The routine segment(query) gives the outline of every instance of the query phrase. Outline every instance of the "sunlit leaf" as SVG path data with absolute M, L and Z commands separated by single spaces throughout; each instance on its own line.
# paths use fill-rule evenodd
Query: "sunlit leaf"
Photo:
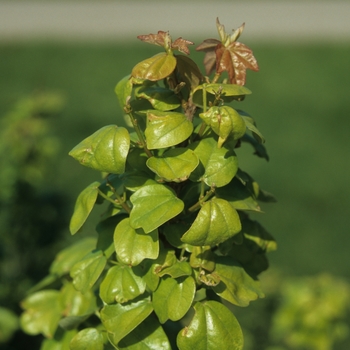
M 102 350 L 104 349 L 103 342 L 103 337 L 101 333 L 96 329 L 94 328 L 85 328 L 75 335 L 71 341 L 70 340 L 69 349 L 72 350 Z
M 189 263 L 185 261 L 175 261 L 177 262 L 168 267 L 164 267 L 158 274 L 160 276 L 168 275 L 174 278 L 176 278 L 184 276 L 188 276 L 192 274 L 192 269 Z
M 193 301 L 196 288 L 195 280 L 190 276 L 176 280 L 172 278 L 161 279 L 160 283 L 157 289 L 153 294 L 152 304 L 155 312 L 159 319 L 160 323 L 165 323 L 169 319 L 173 321 L 176 321 L 182 318 L 188 311 Z
M 157 81 L 165 78 L 171 74 L 174 70 L 176 66 L 176 58 L 171 54 L 165 53 L 161 53 L 142 61 L 137 64 L 132 70 L 132 77 L 139 79 L 145 79 L 153 81 Z
M 109 125 L 100 129 L 90 136 L 85 139 L 70 151 L 69 154 L 83 165 L 92 168 L 101 172 L 120 174 L 124 172 L 126 159 L 129 150 L 130 142 L 130 137 L 127 129 L 113 125 Z
M 227 201 L 217 198 L 213 198 L 213 199 L 204 203 L 190 229 L 184 234 L 181 240 L 186 243 L 197 246 L 214 246 L 224 241 L 240 232 L 241 228 L 241 225 L 239 217 L 236 211 Z
M 230 310 L 220 303 L 215 301 L 207 301 L 203 303 L 197 302 L 194 306 L 195 314 L 190 324 L 179 332 L 177 339 L 177 345 L 180 350 L 219 350 L 243 350 L 243 336 L 241 328 L 237 320 Z
M 188 46 L 189 45 L 193 45 L 194 43 L 185 39 L 182 38 L 182 37 L 178 37 L 172 44 L 171 47 L 173 50 L 177 50 L 188 55 L 190 54 L 190 52 Z
M 125 303 L 129 301 L 134 299 L 145 292 L 146 284 L 142 277 L 136 275 L 131 267 L 124 265 L 119 264 L 110 268 L 100 286 L 100 296 L 103 301 L 107 304 L 111 304 L 115 302 L 121 303 Z
M 167 42 L 171 42 L 171 38 L 169 34 L 169 32 L 162 31 L 158 31 L 158 33 L 156 34 L 141 35 L 137 36 L 138 39 L 144 42 L 160 46 L 165 47 L 165 46 Z
M 117 343 L 126 336 L 148 317 L 153 310 L 151 301 L 147 298 L 147 299 L 138 300 L 137 302 L 132 302 L 124 304 L 106 305 L 102 309 L 100 314 L 102 322 L 108 332 L 113 334 L 113 340 L 115 344 L 119 344 Z
M 232 258 L 226 257 L 218 257 L 216 260 L 216 267 L 215 272 L 219 277 L 221 281 L 217 286 L 213 287 L 213 289 L 219 296 L 235 305 L 242 306 L 248 306 L 250 302 L 259 298 L 263 298 L 264 294 L 261 289 L 259 281 L 255 280 L 247 274 L 243 267 L 233 261 Z
M 159 157 L 153 157 L 149 158 L 147 162 L 147 166 L 153 171 L 161 178 L 162 178 L 166 181 L 170 181 L 179 182 L 186 180 L 194 169 L 198 166 L 199 160 L 196 154 L 191 150 L 183 148 L 176 148 L 168 151 L 164 153 Z
M 63 311 L 63 307 L 61 300 L 60 292 L 55 290 L 45 290 L 34 293 L 21 302 L 21 307 L 25 310 L 20 319 L 22 329 L 27 333 L 31 335 L 43 334 L 46 337 L 53 337 L 57 327 Z
M 82 260 L 81 260 L 74 265 L 71 270 L 70 274 L 73 279 L 73 284 L 75 288 L 83 293 L 87 292 L 95 283 L 100 276 L 107 262 L 107 260 L 102 251 L 96 250 L 86 255 Z
M 116 226 L 114 234 L 114 244 L 118 259 L 120 261 L 127 265 L 135 266 L 141 263 L 145 259 L 156 259 L 159 253 L 158 230 L 153 230 L 146 235 L 142 229 L 135 229 L 131 227 L 129 218 L 126 218 Z
M 163 112 L 154 110 L 152 111 L 148 111 L 147 116 L 147 126 L 145 133 L 148 148 L 151 149 L 167 148 L 178 144 L 187 139 L 191 134 L 193 130 L 193 125 L 184 114 L 175 112 Z
M 144 186 L 135 192 L 130 198 L 131 201 L 134 206 L 130 214 L 130 224 L 134 229 L 141 228 L 147 233 L 151 232 L 172 218 L 178 215 L 183 210 L 184 206 L 183 202 L 179 199 L 171 189 L 163 185 L 159 184 L 157 185 L 148 185 Z
M 101 184 L 99 182 L 95 182 L 91 184 L 80 193 L 76 201 L 74 211 L 71 219 L 69 228 L 72 235 L 74 235 L 82 227 L 92 210 L 96 202 L 98 194 L 98 188 Z

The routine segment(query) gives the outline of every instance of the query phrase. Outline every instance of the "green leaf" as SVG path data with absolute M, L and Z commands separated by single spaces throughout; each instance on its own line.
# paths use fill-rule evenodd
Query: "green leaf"
M 213 103 L 216 97 L 225 102 L 230 102 L 235 99 L 240 99 L 246 95 L 251 94 L 251 91 L 245 87 L 241 85 L 231 84 L 222 84 L 219 83 L 215 84 L 204 84 L 200 85 L 194 90 L 192 98 L 193 99 L 193 103 L 202 108 L 204 104 L 203 97 L 203 92 L 208 93 L 206 97 L 208 106 L 209 102 Z
M 237 320 L 230 310 L 220 303 L 215 301 L 208 301 L 203 303 L 197 302 L 194 306 L 195 312 L 196 312 L 189 326 L 181 330 L 177 337 L 177 343 L 179 350 L 219 350 L 243 350 L 243 336 L 241 328 Z
M 71 219 L 69 228 L 72 235 L 74 235 L 82 227 L 92 210 L 96 202 L 98 194 L 98 188 L 100 185 L 100 183 L 96 181 L 91 184 L 80 193 L 76 201 L 74 211 Z
M 11 310 L 3 307 L 0 307 L 0 330 L 1 328 L 0 335 L 0 344 L 8 342 L 12 337 L 14 333 L 18 330 L 19 326 L 19 319 L 17 315 Z
M 120 261 L 127 265 L 135 266 L 141 263 L 145 259 L 157 259 L 159 252 L 158 231 L 154 230 L 147 234 L 146 235 L 142 229 L 135 229 L 130 226 L 129 217 L 123 220 L 116 226 L 114 234 L 114 244 L 118 259 Z
M 161 277 L 165 275 L 168 275 L 174 278 L 177 278 L 183 276 L 188 276 L 192 274 L 192 269 L 189 263 L 185 261 L 176 261 L 176 263 L 175 263 L 170 266 L 164 268 L 157 274 Z
M 146 87 L 138 91 L 137 97 L 146 99 L 150 102 L 154 109 L 162 111 L 168 111 L 173 110 L 181 106 L 179 99 L 174 92 L 166 88 L 161 87 L 157 86 L 153 86 L 151 87 Z
M 265 141 L 265 139 L 259 130 L 257 129 L 256 124 L 253 118 L 251 117 L 246 113 L 242 111 L 238 110 L 238 111 L 242 117 L 246 125 L 247 129 L 249 129 L 252 133 L 255 139 L 260 143 L 264 143 Z
M 154 149 L 165 148 L 177 145 L 187 139 L 192 134 L 193 128 L 193 124 L 184 114 L 175 112 L 165 112 L 153 110 L 147 112 L 147 127 L 145 131 L 147 146 L 150 149 Z
M 76 263 L 72 268 L 70 274 L 73 279 L 73 284 L 76 289 L 84 294 L 93 286 L 102 273 L 107 262 L 106 258 L 101 250 L 95 250 L 86 255 L 83 259 Z
M 72 350 L 103 350 L 104 348 L 103 341 L 103 337 L 102 335 L 97 329 L 93 328 L 85 328 L 75 335 L 71 341 L 70 340 L 69 349 Z
M 246 142 L 251 144 L 255 151 L 254 154 L 258 156 L 259 157 L 266 159 L 268 161 L 269 161 L 269 157 L 267 153 L 267 151 L 264 145 L 258 142 L 255 138 L 250 135 L 246 133 L 242 138 L 241 141 Z
M 152 157 L 147 160 L 147 166 L 161 178 L 167 181 L 181 182 L 186 180 L 194 169 L 198 166 L 199 160 L 196 154 L 191 150 L 184 148 L 175 148 L 163 153 L 161 157 Z
M 196 287 L 194 279 L 190 276 L 176 280 L 172 278 L 161 279 L 160 283 L 157 289 L 153 294 L 152 304 L 155 312 L 159 319 L 160 323 L 165 323 L 169 319 L 173 321 L 180 320 L 188 311 L 193 301 L 195 295 Z
M 167 77 L 173 72 L 176 66 L 176 58 L 171 54 L 161 53 L 142 61 L 137 64 L 132 70 L 132 76 L 137 79 L 149 80 L 153 81 L 157 81 Z
M 238 112 L 231 107 L 227 106 L 218 107 L 213 105 L 207 112 L 199 114 L 200 118 L 204 120 L 204 122 L 212 128 L 212 129 L 219 137 L 218 144 L 220 148 L 230 135 L 234 140 L 238 140 L 245 134 L 246 130 L 246 124 L 245 122 Z
M 241 228 L 241 225 L 239 217 L 235 209 L 225 200 L 217 198 L 213 198 L 213 199 L 204 203 L 199 212 L 194 222 L 188 231 L 183 236 L 181 240 L 186 243 L 197 246 L 214 246 L 224 241 L 240 232 Z
M 124 111 L 124 106 L 126 105 L 128 97 L 131 96 L 133 86 L 132 81 L 130 75 L 128 75 L 121 79 L 117 84 L 115 88 L 115 92 L 117 96 L 119 104 L 122 110 Z
M 151 315 L 146 319 L 148 320 L 143 322 L 139 325 L 130 333 L 125 337 L 117 344 L 113 340 L 113 336 L 108 337 L 116 347 L 118 345 L 118 349 L 129 350 L 171 350 L 171 346 L 167 337 L 167 336 L 162 327 L 153 315 Z
M 131 201 L 134 206 L 130 214 L 130 224 L 134 229 L 141 228 L 147 233 L 151 232 L 183 211 L 184 205 L 182 201 L 178 199 L 171 189 L 161 184 L 156 185 L 146 185 L 135 192 L 130 198 Z
M 224 299 L 235 305 L 244 307 L 249 305 L 250 302 L 259 298 L 263 298 L 264 294 L 261 289 L 260 282 L 251 278 L 243 268 L 243 267 L 234 262 L 231 257 L 218 257 L 216 260 L 216 267 L 215 272 L 219 277 L 221 281 L 217 286 L 213 287 L 214 292 Z
M 41 334 L 49 338 L 53 337 L 56 330 L 63 311 L 63 306 L 61 302 L 60 292 L 55 290 L 44 290 L 31 295 L 21 302 L 21 307 L 25 310 L 20 319 L 22 329 L 28 334 L 33 335 Z
M 215 191 L 215 195 L 219 198 L 225 199 L 237 210 L 245 210 L 252 211 L 261 212 L 261 209 L 253 194 L 251 192 L 240 180 L 235 177 L 229 184 L 223 187 L 219 188 Z
M 62 276 L 68 273 L 75 264 L 79 261 L 87 254 L 93 250 L 96 246 L 96 239 L 89 237 L 87 238 L 83 238 L 76 243 L 64 249 L 56 255 L 55 259 L 52 264 L 50 268 L 50 273 L 59 275 L 57 276 Z
M 133 330 L 149 316 L 153 310 L 151 301 L 147 297 L 147 299 L 138 300 L 137 302 L 133 302 L 125 304 L 105 305 L 101 311 L 100 316 L 101 316 L 101 320 L 108 332 L 113 334 L 113 342 L 116 344 Z
M 70 342 L 77 332 L 77 330 L 63 331 L 59 327 L 54 336 L 54 338 L 44 340 L 41 345 L 40 350 L 64 350 L 69 349 L 69 346 Z
M 193 247 L 193 249 L 192 253 L 190 257 L 190 263 L 191 267 L 196 268 L 204 269 L 211 272 L 215 269 L 215 257 L 210 247 L 211 246 L 195 246 L 197 247 Z
M 133 268 L 123 265 L 119 264 L 110 268 L 100 286 L 100 296 L 103 301 L 107 304 L 111 304 L 115 302 L 121 303 L 125 303 L 129 301 L 134 299 L 145 292 L 146 284 L 142 277 L 135 274 Z
M 124 173 L 125 169 L 125 164 L 129 149 L 130 143 L 130 137 L 127 129 L 113 125 L 109 125 L 100 129 L 90 136 L 85 139 L 70 151 L 69 154 L 83 165 L 92 168 L 101 172 L 120 174 Z
M 235 175 L 238 169 L 238 163 L 236 154 L 232 151 L 224 147 L 218 148 L 214 138 L 205 138 L 198 142 L 191 144 L 190 148 L 194 150 L 200 161 L 199 165 L 192 173 L 189 180 L 196 181 L 203 181 L 209 186 L 221 187 L 227 185 Z

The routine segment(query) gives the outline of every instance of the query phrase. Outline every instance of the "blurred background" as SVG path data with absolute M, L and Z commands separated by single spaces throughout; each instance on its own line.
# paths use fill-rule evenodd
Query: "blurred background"
M 241 167 L 255 178 L 263 189 L 273 193 L 278 199 L 277 203 L 262 206 L 266 214 L 254 215 L 277 240 L 278 250 L 270 254 L 270 269 L 261 276 L 267 298 L 235 312 L 244 329 L 247 350 L 316 349 L 350 349 L 349 312 L 349 276 L 350 213 L 349 156 L 350 104 L 349 95 L 350 67 L 350 3 L 346 1 L 287 1 L 202 1 L 198 0 L 156 1 L 60 1 L 56 0 L 26 1 L 0 1 L 0 276 L 0 347 L 6 349 L 23 349 L 24 344 L 34 343 L 29 349 L 39 349 L 40 337 L 26 337 L 18 328 L 19 303 L 29 288 L 46 275 L 50 263 L 59 250 L 74 240 L 70 235 L 67 228 L 77 194 L 100 175 L 92 170 L 82 167 L 67 154 L 79 141 L 106 124 L 125 124 L 114 93 L 115 84 L 128 73 L 137 62 L 159 52 L 159 48 L 137 41 L 136 35 L 169 30 L 174 39 L 181 36 L 198 44 L 204 39 L 217 37 L 215 22 L 217 16 L 228 32 L 245 22 L 245 29 L 240 40 L 252 49 L 260 67 L 259 73 L 248 71 L 246 86 L 253 91 L 238 107 L 251 114 L 265 138 L 270 161 L 255 157 L 247 144 L 237 151 Z M 193 48 L 190 55 L 200 65 L 204 57 Z

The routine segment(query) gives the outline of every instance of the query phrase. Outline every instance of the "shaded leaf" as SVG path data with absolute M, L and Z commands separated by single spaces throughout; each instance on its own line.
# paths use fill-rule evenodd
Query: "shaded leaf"
M 156 110 L 165 111 L 169 111 L 180 107 L 180 103 L 179 98 L 175 95 L 173 91 L 162 87 L 157 86 L 147 87 L 138 91 L 137 97 L 147 99 Z
M 261 289 L 259 281 L 252 279 L 243 268 L 243 267 L 233 261 L 232 258 L 226 257 L 218 257 L 216 260 L 216 268 L 214 272 L 219 276 L 220 282 L 217 286 L 213 287 L 214 292 L 224 299 L 235 305 L 242 306 L 248 306 L 251 301 L 265 297 Z
M 243 336 L 241 328 L 237 320 L 230 310 L 220 303 L 215 301 L 207 301 L 203 303 L 197 302 L 194 306 L 195 314 L 189 326 L 181 330 L 177 337 L 177 345 L 180 350 L 218 350 L 243 350 Z
M 193 90 L 202 82 L 203 78 L 203 76 L 200 70 L 194 61 L 188 57 L 187 57 L 183 55 L 177 55 L 175 56 L 177 61 L 176 71 L 180 77 L 179 80 L 185 82 L 186 86 L 187 87 L 189 91 Z
M 106 305 L 102 309 L 100 314 L 102 322 L 108 332 L 112 334 L 113 343 L 118 344 L 120 340 L 126 336 L 148 317 L 153 310 L 152 304 L 149 299 L 143 299 L 135 302 L 128 303 L 124 304 Z
M 183 276 L 188 276 L 192 274 L 192 269 L 189 263 L 185 261 L 177 261 L 169 267 L 165 267 L 157 274 L 161 277 L 165 275 L 168 275 L 174 278 L 177 278 Z
M 216 39 L 205 39 L 201 44 L 197 46 L 196 50 L 199 51 L 204 51 L 205 55 L 203 63 L 205 68 L 206 74 L 209 75 L 212 73 L 216 66 L 216 58 L 215 49 L 220 43 L 220 41 Z
M 191 267 L 196 268 L 204 269 L 211 272 L 215 269 L 215 257 L 210 247 L 211 246 L 196 246 L 194 247 L 193 248 L 192 253 L 190 257 L 190 263 Z
M 181 182 L 186 180 L 194 169 L 198 166 L 199 160 L 196 154 L 191 150 L 184 148 L 175 148 L 163 153 L 161 157 L 152 157 L 147 160 L 147 166 L 153 171 L 161 178 L 167 181 Z
M 83 165 L 92 168 L 101 172 L 120 174 L 125 172 L 125 164 L 129 149 L 130 143 L 130 137 L 127 129 L 113 125 L 109 125 L 100 129 L 90 136 L 85 139 L 71 150 L 69 154 Z
M 188 311 L 193 301 L 195 295 L 196 287 L 194 279 L 190 276 L 178 280 L 170 278 L 161 279 L 160 283 L 157 289 L 153 294 L 152 303 L 155 312 L 159 319 L 160 323 L 165 323 L 169 319 L 173 321 L 180 320 Z
M 241 225 L 239 217 L 236 211 L 227 201 L 217 198 L 213 198 L 213 199 L 204 203 L 191 227 L 183 236 L 181 240 L 186 243 L 197 246 L 214 246 L 224 241 L 240 232 L 241 228 Z
M 129 217 L 123 220 L 116 226 L 114 234 L 114 244 L 118 259 L 120 261 L 127 265 L 135 266 L 141 263 L 145 259 L 155 259 L 158 257 L 159 251 L 158 230 L 153 230 L 146 235 L 142 229 L 135 229 L 131 227 Z
M 136 275 L 131 267 L 119 264 L 118 265 L 111 267 L 108 271 L 100 286 L 100 296 L 103 301 L 107 304 L 111 304 L 115 302 L 121 303 L 125 303 L 129 301 L 134 299 L 145 292 L 146 284 L 142 277 Z
M 98 188 L 100 185 L 100 183 L 96 181 L 91 184 L 80 193 L 76 201 L 73 214 L 69 226 L 71 234 L 74 235 L 82 227 L 92 210 L 96 202 L 98 194 Z
M 125 337 L 118 343 L 118 349 L 129 350 L 171 350 L 171 346 L 167 337 L 167 336 L 162 327 L 156 319 L 150 315 L 147 319 L 139 325 L 130 333 Z M 108 337 L 116 347 L 117 345 L 113 340 L 113 336 Z
M 135 192 L 130 198 L 131 201 L 134 206 L 130 214 L 130 224 L 134 229 L 141 228 L 147 233 L 151 232 L 166 222 L 179 214 L 183 210 L 184 206 L 183 202 L 177 197 L 171 189 L 163 185 L 157 184 L 159 185 L 148 185 L 144 186 Z
M 73 284 L 76 289 L 80 291 L 84 294 L 93 286 L 102 273 L 107 262 L 107 260 L 102 251 L 96 250 L 88 254 L 81 260 L 74 265 L 71 270 L 70 274 L 73 279 Z
M 103 341 L 103 337 L 102 335 L 97 329 L 93 328 L 85 328 L 75 335 L 71 341 L 70 340 L 69 349 L 72 350 L 103 350 L 104 348 Z
M 154 149 L 165 148 L 177 145 L 187 139 L 191 134 L 193 130 L 193 125 L 184 114 L 175 112 L 163 112 L 154 110 L 147 112 L 147 127 L 145 131 L 147 146 L 150 149 Z
M 142 61 L 137 64 L 132 70 L 132 75 L 134 78 L 153 81 L 157 81 L 165 78 L 171 74 L 174 70 L 176 66 L 176 58 L 171 54 L 161 53 Z
M 115 92 L 117 96 L 119 104 L 122 110 L 124 112 L 124 108 L 127 103 L 127 99 L 131 96 L 133 86 L 130 74 L 122 79 L 118 82 L 115 88 Z
M 200 165 L 193 171 L 190 177 L 191 181 L 199 181 L 203 180 L 209 186 L 221 187 L 227 185 L 235 175 L 238 169 L 238 163 L 236 153 L 224 147 L 218 148 L 214 138 L 206 138 L 192 144 L 189 147 L 194 150 L 200 161 Z

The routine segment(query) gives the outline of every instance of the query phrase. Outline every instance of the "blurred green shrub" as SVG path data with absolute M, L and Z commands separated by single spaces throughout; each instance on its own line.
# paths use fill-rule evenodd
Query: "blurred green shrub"
M 66 225 L 63 195 L 54 190 L 54 168 L 55 158 L 60 146 L 60 141 L 54 136 L 50 127 L 51 120 L 60 113 L 65 103 L 62 95 L 57 93 L 48 93 L 38 92 L 31 96 L 20 99 L 10 112 L 0 118 L 0 270 L 1 281 L 0 298 L 0 334 L 0 344 L 8 342 L 18 327 L 16 316 L 19 312 L 19 302 L 31 286 L 43 277 L 49 262 L 54 255 L 53 245 L 59 238 L 59 234 Z

